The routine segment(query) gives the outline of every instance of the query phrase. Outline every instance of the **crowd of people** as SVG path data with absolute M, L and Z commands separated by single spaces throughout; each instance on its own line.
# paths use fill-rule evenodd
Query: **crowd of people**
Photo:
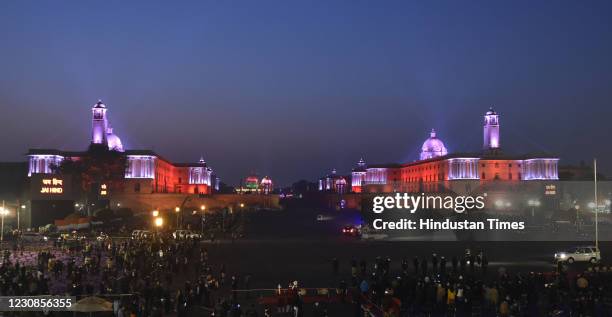
M 220 311 L 227 312 L 237 307 L 230 296 L 227 300 L 222 295 L 229 292 L 215 292 L 222 289 L 237 288 L 239 281 L 237 275 L 228 275 L 224 265 L 215 268 L 210 263 L 207 249 L 199 241 L 186 239 L 178 240 L 166 235 L 156 235 L 153 239 L 91 240 L 84 239 L 75 243 L 59 243 L 39 245 L 35 248 L 39 251 L 33 255 L 34 261 L 26 257 L 33 252 L 16 243 L 13 247 L 3 251 L 0 269 L 0 296 L 61 295 L 70 295 L 79 299 L 90 296 L 99 296 L 112 302 L 115 316 L 188 316 L 197 311 L 208 312 Z M 248 286 L 250 276 L 240 279 L 240 287 Z
M 330 302 L 313 302 L 305 311 L 304 296 L 296 280 L 286 288 L 279 285 L 277 294 L 292 295 L 280 305 L 259 305 L 258 297 L 250 293 L 252 278 L 250 274 L 238 274 L 228 271 L 222 259 L 211 260 L 207 247 L 213 240 L 204 243 L 189 239 L 177 240 L 166 234 L 157 234 L 151 239 L 84 239 L 76 241 L 47 243 L 28 249 L 18 244 L 3 250 L 0 271 L 0 296 L 15 296 L 57 294 L 74 296 L 78 299 L 96 295 L 112 302 L 115 316 L 126 317 L 196 316 L 251 317 L 289 316 L 300 317 L 307 311 L 315 317 L 338 316 L 327 309 Z M 513 273 L 497 264 L 494 270 L 489 267 L 489 260 L 483 252 L 475 253 L 467 250 L 463 254 L 446 257 L 434 253 L 428 257 L 393 259 L 385 257 L 370 259 L 331 260 L 331 276 L 329 285 L 334 285 L 334 294 L 339 300 L 335 311 L 343 311 L 342 316 L 548 316 L 612 316 L 610 302 L 612 295 L 612 267 L 599 264 L 584 266 L 584 271 L 561 263 L 549 272 Z
M 365 260 L 351 260 L 351 281 L 340 280 L 338 285 L 339 293 L 347 295 L 353 305 L 354 316 L 363 316 L 371 312 L 377 312 L 386 316 L 570 316 L 612 316 L 612 309 L 609 302 L 612 295 L 612 267 L 600 265 L 591 265 L 583 272 L 568 271 L 566 264 L 559 263 L 556 269 L 548 272 L 521 274 L 512 274 L 502 267 L 491 273 L 488 268 L 488 259 L 481 253 L 475 257 L 468 253 L 464 256 L 451 258 L 451 262 L 435 254 L 428 258 L 401 259 L 400 272 L 392 273 L 392 259 L 378 257 L 369 267 Z M 332 269 L 334 276 L 340 272 L 338 259 L 332 259 Z M 327 316 L 323 313 L 318 316 Z

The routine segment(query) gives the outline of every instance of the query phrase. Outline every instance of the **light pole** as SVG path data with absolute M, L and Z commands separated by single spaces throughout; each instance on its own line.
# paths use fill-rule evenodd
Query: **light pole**
M 176 219 L 176 227 L 177 229 L 181 228 L 179 226 L 179 219 L 180 211 L 180 207 L 176 206 L 178 207 L 175 207 Z
M 5 203 L 3 200 L 2 204 L 2 208 L 0 210 L 1 220 L 0 239 L 0 243 L 3 243 L 4 225 L 4 219 L 7 214 L 8 214 L 8 210 L 5 207 Z
M 201 233 L 203 237 L 204 231 L 205 213 L 206 206 L 205 205 L 201 205 L 200 209 L 201 211 Z
M 575 206 L 576 214 L 576 223 L 577 231 L 580 231 L 580 222 L 579 215 L 580 205 L 576 204 Z
M 154 222 L 156 230 L 156 234 L 159 235 L 159 230 L 163 225 L 163 218 L 161 217 L 156 217 L 154 220 Z
M 20 211 L 21 210 L 17 209 L 17 228 L 19 232 L 20 230 Z M 22 210 L 25 210 L 26 209 L 26 205 L 22 205 L 20 206 Z
M 595 210 L 595 242 L 596 250 L 600 250 L 598 248 L 599 243 L 598 236 L 598 210 L 597 189 L 597 162 L 595 158 L 594 161 L 594 190 Z
M 529 199 L 528 204 L 531 208 L 531 217 L 534 218 L 535 216 L 535 207 L 539 207 L 540 205 L 540 201 L 538 200 L 530 200 Z

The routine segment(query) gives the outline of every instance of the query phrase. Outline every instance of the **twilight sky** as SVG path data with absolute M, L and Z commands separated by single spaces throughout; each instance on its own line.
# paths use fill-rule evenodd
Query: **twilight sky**
M 202 154 L 225 182 L 236 184 L 251 171 L 270 176 L 283 186 L 302 178 L 314 180 L 334 167 L 346 174 L 362 155 L 368 163 L 405 162 L 415 160 L 430 129 L 435 128 L 450 152 L 478 151 L 482 145 L 482 116 L 491 104 L 501 115 L 501 145 L 508 153 L 547 152 L 557 154 L 563 165 L 597 157 L 605 173 L 612 174 L 611 120 L 612 116 L 612 1 L 180 1 L 8 1 L 0 1 L 0 161 L 26 160 L 23 154 L 31 147 L 82 150 L 90 143 L 91 107 L 100 97 L 108 105 L 110 122 L 128 149 L 152 149 L 172 161 L 196 161 Z

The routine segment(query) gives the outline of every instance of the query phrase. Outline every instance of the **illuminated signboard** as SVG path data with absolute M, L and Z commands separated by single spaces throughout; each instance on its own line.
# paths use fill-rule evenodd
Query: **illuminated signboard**
M 63 181 L 62 179 L 52 178 L 43 178 L 41 182 L 42 182 L 40 193 L 46 195 L 60 195 L 64 193 L 64 186 Z

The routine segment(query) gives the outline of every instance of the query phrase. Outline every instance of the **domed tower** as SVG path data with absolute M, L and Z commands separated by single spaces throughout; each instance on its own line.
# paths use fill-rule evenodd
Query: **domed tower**
M 92 119 L 92 144 L 106 144 L 106 134 L 108 126 L 106 115 L 106 107 L 101 100 L 97 100 L 99 101 L 93 106 L 92 111 L 93 116 Z
M 486 113 L 484 117 L 484 122 L 483 131 L 484 135 L 483 144 L 483 149 L 486 151 L 495 151 L 499 149 L 500 145 L 500 136 L 499 115 L 493 110 L 493 106 Z
M 446 155 L 448 154 L 447 150 L 445 147 L 443 141 L 436 137 L 436 133 L 433 128 L 430 133 L 430 137 L 423 143 L 422 150 L 420 156 L 420 160 L 424 160 Z

